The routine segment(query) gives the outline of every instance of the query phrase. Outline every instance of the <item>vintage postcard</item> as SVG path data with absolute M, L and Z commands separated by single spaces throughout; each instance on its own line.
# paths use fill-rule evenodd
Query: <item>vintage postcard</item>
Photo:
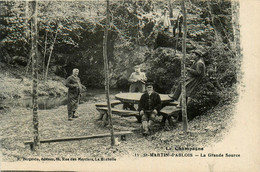
M 256 0 L 225 1 L 219 0 L 204 1 L 190 0 L 67 0 L 60 1 L 52 0 L 1 0 L 0 7 L 1 60 L 0 65 L 0 142 L 1 156 L 0 167 L 1 171 L 183 171 L 204 171 L 217 172 L 228 171 L 255 172 L 260 171 L 260 90 L 260 47 L 260 22 L 260 1 Z

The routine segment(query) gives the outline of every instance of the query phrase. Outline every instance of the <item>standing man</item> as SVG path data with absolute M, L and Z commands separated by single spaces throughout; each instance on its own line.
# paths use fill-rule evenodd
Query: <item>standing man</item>
M 205 71 L 206 69 L 204 60 L 204 56 L 206 56 L 198 52 L 193 52 L 194 55 L 195 53 L 195 63 L 190 67 L 192 68 L 187 68 L 187 72 L 188 72 L 186 79 L 186 84 L 185 82 L 186 88 L 186 102 L 188 98 L 189 97 L 195 94 L 197 90 L 196 87 L 200 84 L 202 80 L 205 75 Z M 173 94 L 174 95 L 169 95 L 170 98 L 181 101 L 180 97 L 181 93 L 181 83 L 179 83 L 176 89 Z
M 155 119 L 155 117 L 159 112 L 161 108 L 161 99 L 158 93 L 153 90 L 153 82 L 147 82 L 146 85 L 146 92 L 141 96 L 138 107 L 138 110 L 142 116 L 142 123 L 143 131 L 143 135 L 146 136 L 149 134 L 149 130 L 151 126 Z
M 66 83 L 65 85 L 69 88 L 68 91 L 68 102 L 67 106 L 68 112 L 68 119 L 70 122 L 73 118 L 77 118 L 79 117 L 75 115 L 75 113 L 77 109 L 79 101 L 79 99 L 81 95 L 82 88 L 79 77 L 78 78 L 79 70 L 74 68 L 72 72 L 73 74 L 67 78 Z
M 129 78 L 129 82 L 131 83 L 129 90 L 129 92 L 144 92 L 145 90 L 145 81 L 147 80 L 146 76 L 144 72 L 141 72 L 140 68 L 139 66 L 135 66 L 135 72 L 132 73 Z
M 141 72 L 140 68 L 139 66 L 135 66 L 135 72 L 132 73 L 129 78 L 129 82 L 131 83 L 129 90 L 129 92 L 144 92 L 145 90 L 145 81 L 147 80 L 146 76 L 144 72 Z M 124 109 L 136 110 L 134 106 L 134 104 L 124 103 L 123 108 Z

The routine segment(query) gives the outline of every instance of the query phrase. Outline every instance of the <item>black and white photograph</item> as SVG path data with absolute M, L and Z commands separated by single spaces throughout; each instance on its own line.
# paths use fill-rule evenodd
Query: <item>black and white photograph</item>
M 218 0 L 7 0 L 0 0 L 0 131 L 0 171 L 7 171 L 178 171 L 204 171 L 217 172 L 228 171 L 260 171 L 260 90 L 260 56 L 260 23 L 260 1 L 256 0 L 242 1 Z

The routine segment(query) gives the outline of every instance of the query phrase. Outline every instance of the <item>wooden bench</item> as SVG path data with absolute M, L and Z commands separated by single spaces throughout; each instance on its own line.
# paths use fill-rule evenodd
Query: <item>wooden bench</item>
M 166 106 L 168 107 L 164 107 L 162 110 L 161 108 L 160 115 L 164 116 L 163 117 L 161 123 L 164 125 L 167 119 L 168 121 L 170 126 L 174 125 L 174 123 L 172 119 L 173 116 L 175 119 L 175 121 L 178 121 L 180 116 L 181 110 L 182 110 L 181 107 L 175 107 L 177 106 L 172 107 L 170 106 Z
M 122 104 L 122 102 L 118 100 L 114 100 L 110 102 L 112 108 L 117 105 Z M 95 106 L 98 107 L 107 107 L 107 102 L 103 102 L 99 103 L 96 103 Z
M 142 118 L 141 117 L 138 111 L 125 110 L 121 109 L 111 108 L 112 115 L 113 114 L 118 115 L 124 117 L 128 117 L 132 116 L 136 117 L 139 123 L 141 123 Z M 106 107 L 96 107 L 96 108 L 100 113 L 102 116 L 102 117 L 104 124 L 106 124 L 108 120 L 108 108 Z
M 178 102 L 176 101 L 172 102 L 170 102 L 166 105 L 171 106 L 177 106 L 178 104 Z
M 99 138 L 110 137 L 111 135 L 111 133 L 108 133 L 104 134 L 100 134 L 88 136 L 71 137 L 62 138 L 52 139 L 46 139 L 40 140 L 40 143 L 48 143 L 57 142 L 72 141 L 76 141 L 90 139 Z M 134 134 L 133 133 L 132 131 L 122 131 L 120 132 L 114 132 L 114 136 L 120 136 L 123 141 L 125 140 L 126 135 L 130 134 Z M 33 141 L 25 141 L 24 144 L 26 145 L 30 145 L 30 148 L 33 149 Z

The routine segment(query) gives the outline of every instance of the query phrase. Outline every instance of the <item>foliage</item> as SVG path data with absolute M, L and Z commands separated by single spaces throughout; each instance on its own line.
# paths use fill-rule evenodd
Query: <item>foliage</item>
M 210 109 L 220 103 L 226 103 L 230 101 L 230 99 L 236 95 L 236 89 L 235 85 L 237 82 L 237 78 L 241 59 L 239 53 L 232 47 L 232 43 L 234 42 L 233 29 L 238 29 L 233 26 L 231 21 L 232 17 L 231 10 L 231 3 L 227 1 L 224 2 L 210 1 L 201 2 L 193 2 L 187 3 L 188 13 L 188 17 L 187 22 L 188 26 L 187 45 L 187 58 L 186 65 L 189 66 L 190 53 L 194 50 L 199 51 L 206 55 L 205 64 L 206 62 L 207 73 L 202 84 L 198 86 L 196 95 L 192 96 L 189 104 L 188 111 L 190 117 L 198 115 Z M 170 47 L 177 47 L 176 55 L 173 49 L 169 48 L 164 48 L 166 44 L 161 45 L 151 53 L 150 58 L 147 62 L 150 66 L 148 72 L 148 76 L 152 78 L 157 83 L 156 90 L 162 93 L 170 93 L 179 81 L 180 73 L 180 61 L 178 60 L 183 55 L 177 50 L 181 50 L 181 40 L 177 45 L 173 43 L 177 41 L 173 39 Z M 160 31 L 164 36 L 164 40 L 168 41 L 172 38 L 171 33 Z
M 6 75 L 0 74 L 0 83 L 1 81 L 0 90 L 0 100 L 7 99 L 15 100 L 17 98 L 22 98 L 27 96 L 31 96 L 32 84 L 32 80 L 29 78 L 20 78 L 20 76 L 13 76 L 10 74 Z M 40 82 L 38 86 L 38 92 L 39 96 L 57 96 L 57 97 L 66 95 L 67 93 L 67 89 L 63 83 L 59 81 L 50 81 L 46 82 Z
M 155 90 L 161 93 L 169 93 L 173 85 L 175 85 L 178 83 L 180 75 L 180 59 L 178 55 L 174 53 L 174 50 L 170 48 L 157 48 L 151 55 L 150 53 L 150 57 L 147 61 L 147 65 L 148 63 L 150 65 L 147 73 L 147 77 L 150 79 L 155 81 Z
M 146 1 L 111 1 L 111 25 L 109 35 L 108 53 L 110 72 L 111 73 L 110 80 L 111 86 L 121 88 L 128 90 L 129 84 L 127 80 L 133 70 L 133 66 L 139 64 L 142 66 L 142 70 L 147 73 L 147 76 L 156 82 L 156 90 L 161 93 L 170 93 L 174 87 L 179 81 L 180 71 L 180 62 L 182 46 L 181 38 L 173 37 L 171 30 L 165 31 L 163 26 L 164 6 L 169 6 L 171 12 L 171 22 L 173 25 L 181 14 L 179 1 L 173 1 L 170 6 L 168 1 L 156 1 L 148 0 Z M 39 49 L 42 63 L 46 65 L 46 57 L 50 52 L 56 32 L 58 29 L 57 40 L 54 45 L 53 53 L 53 57 L 51 61 L 51 71 L 63 77 L 70 75 L 73 68 L 79 68 L 82 83 L 88 87 L 100 87 L 104 85 L 103 57 L 102 45 L 104 32 L 105 18 L 105 1 L 92 1 L 85 2 L 81 1 L 74 2 L 70 1 L 39 1 Z M 226 95 L 225 91 L 230 92 L 234 92 L 233 88 L 237 81 L 240 62 L 240 53 L 235 45 L 239 46 L 239 39 L 235 38 L 234 32 L 239 32 L 239 28 L 233 25 L 233 16 L 232 5 L 230 1 L 190 1 L 186 3 L 188 15 L 187 24 L 187 66 L 189 66 L 189 60 L 191 51 L 196 50 L 207 54 L 206 64 L 207 72 L 207 78 L 201 87 L 197 95 L 192 98 L 194 106 L 199 108 L 196 112 L 199 114 L 224 100 Z M 1 3 L 1 21 L 0 28 L 2 33 L 1 42 L 1 52 L 8 63 L 13 56 L 21 56 L 29 58 L 30 46 L 30 36 L 26 33 L 29 31 L 31 14 L 30 10 L 26 13 L 26 5 L 24 1 L 6 1 Z M 206 105 L 206 108 L 200 108 Z
M 93 49 L 94 44 L 93 44 L 92 40 L 97 40 L 97 45 L 101 42 L 103 33 L 102 32 L 102 21 L 105 17 L 97 14 L 97 10 L 102 14 L 102 4 L 95 4 L 87 2 L 84 3 L 46 1 L 40 1 L 38 9 L 39 41 L 38 40 L 40 58 L 43 65 L 40 66 L 45 66 L 47 62 L 47 56 L 50 52 L 52 48 L 52 44 L 54 43 L 54 57 L 56 58 L 58 53 L 71 54 L 73 55 L 82 49 L 90 51 L 89 52 L 84 60 L 89 61 L 96 61 L 89 55 L 95 54 L 97 50 L 101 53 L 102 46 L 98 45 L 98 49 Z M 30 23 L 31 17 L 30 2 L 28 8 L 28 15 L 25 14 L 26 5 L 24 1 L 13 2 L 13 1 L 2 2 L 1 31 L 4 33 L 1 41 L 1 49 L 6 53 L 2 55 L 9 58 L 16 55 L 25 56 L 29 62 L 31 48 L 30 47 L 31 38 L 25 33 L 30 32 Z M 51 62 L 52 65 L 55 65 L 59 66 L 55 69 L 66 68 L 66 62 L 57 65 L 58 63 L 54 58 Z M 54 42 L 54 38 L 57 31 L 58 31 L 56 43 Z M 87 46 L 84 40 L 88 39 Z M 91 17 L 85 14 L 90 13 Z M 91 7 L 93 11 L 89 11 L 90 7 Z M 102 57 L 102 53 L 97 55 Z M 11 60 L 6 59 L 6 63 Z M 61 71 L 53 71 L 58 73 Z M 69 74 L 71 71 L 67 71 Z M 74 67 L 76 67 L 74 63 Z

